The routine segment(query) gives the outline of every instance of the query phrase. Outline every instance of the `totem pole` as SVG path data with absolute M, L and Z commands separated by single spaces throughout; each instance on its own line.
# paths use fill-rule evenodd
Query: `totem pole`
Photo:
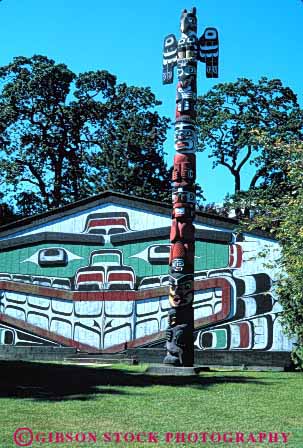
M 166 336 L 166 344 L 167 354 L 164 360 L 164 364 L 186 367 L 192 366 L 194 361 L 193 333 L 194 327 L 194 313 L 193 308 L 194 284 L 195 229 L 193 222 L 195 217 L 196 191 L 195 183 L 196 173 L 196 158 L 195 154 L 197 142 L 196 121 L 197 77 L 197 65 L 198 61 L 206 63 L 206 77 L 211 78 L 218 78 L 218 34 L 216 28 L 207 28 L 201 38 L 197 39 L 197 28 L 196 7 L 189 12 L 183 10 L 181 17 L 181 37 L 178 42 L 173 34 L 168 35 L 164 40 L 163 61 L 163 84 L 168 84 L 173 82 L 174 67 L 177 66 L 178 81 L 176 99 L 175 145 L 176 153 L 174 157 L 172 180 L 172 220 L 170 236 L 171 248 L 169 263 L 170 267 L 169 286 L 169 301 L 171 308 L 168 314 L 168 328 Z

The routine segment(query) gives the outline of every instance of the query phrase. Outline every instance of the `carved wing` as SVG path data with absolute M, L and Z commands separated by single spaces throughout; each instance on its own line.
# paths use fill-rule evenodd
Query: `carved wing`
M 176 38 L 173 34 L 169 34 L 164 40 L 163 53 L 163 84 L 169 84 L 173 82 L 174 74 L 174 68 L 176 64 L 177 60 L 177 42 Z
M 211 27 L 205 29 L 204 34 L 200 37 L 199 42 L 199 61 L 206 63 L 206 78 L 218 78 L 219 51 L 219 47 L 218 32 L 215 28 L 209 28 Z

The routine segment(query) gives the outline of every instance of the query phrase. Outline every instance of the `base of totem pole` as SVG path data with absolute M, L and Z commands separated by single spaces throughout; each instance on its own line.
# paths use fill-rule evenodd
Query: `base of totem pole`
M 191 377 L 196 376 L 200 373 L 200 368 L 196 367 L 179 367 L 167 365 L 159 364 L 153 364 L 155 365 L 151 365 L 146 369 L 145 373 L 149 375 L 168 376 L 187 377 Z

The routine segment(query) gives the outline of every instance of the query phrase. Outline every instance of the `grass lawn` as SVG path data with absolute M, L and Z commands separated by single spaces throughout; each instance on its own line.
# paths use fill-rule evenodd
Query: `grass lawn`
M 49 433 L 61 432 L 66 433 L 85 433 L 86 441 L 82 443 L 80 434 L 78 441 L 51 442 L 50 435 L 45 443 L 34 441 L 32 447 L 45 447 L 157 447 L 241 447 L 286 446 L 282 441 L 281 432 L 290 433 L 288 447 L 303 448 L 303 375 L 298 373 L 254 372 L 223 371 L 203 372 L 195 379 L 181 379 L 152 377 L 145 374 L 146 365 L 134 366 L 117 365 L 113 366 L 82 366 L 66 364 L 46 363 L 0 362 L 0 448 L 14 447 L 13 434 L 18 427 L 30 427 L 35 435 L 40 432 Z M 114 432 L 136 433 L 143 432 L 158 432 L 158 442 L 115 442 Z M 245 443 L 217 442 L 219 436 L 215 434 L 212 441 L 209 437 L 213 432 L 228 433 L 225 437 L 235 437 L 236 432 L 245 434 Z M 268 436 L 266 441 L 246 441 L 250 433 L 256 438 L 260 432 L 279 433 L 279 443 L 269 443 Z M 184 432 L 192 441 L 176 441 L 178 433 Z M 209 432 L 202 437 L 199 432 Z M 93 441 L 94 433 L 97 438 L 97 443 Z M 148 435 L 140 435 L 145 441 Z M 132 435 L 128 433 L 127 438 L 131 439 Z M 195 442 L 196 432 L 199 439 Z M 28 441 L 24 435 L 23 442 Z M 171 442 L 165 441 L 166 436 Z

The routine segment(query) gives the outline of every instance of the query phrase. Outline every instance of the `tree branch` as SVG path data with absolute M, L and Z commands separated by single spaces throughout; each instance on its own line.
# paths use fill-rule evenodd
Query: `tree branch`
M 248 147 L 248 150 L 245 156 L 242 160 L 238 166 L 237 171 L 240 171 L 244 165 L 249 159 L 252 153 L 252 147 L 250 144 Z
M 248 188 L 253 188 L 255 187 L 257 182 L 260 178 L 266 174 L 267 170 L 267 168 L 266 167 L 262 167 L 256 172 L 252 179 L 250 183 L 250 187 Z

